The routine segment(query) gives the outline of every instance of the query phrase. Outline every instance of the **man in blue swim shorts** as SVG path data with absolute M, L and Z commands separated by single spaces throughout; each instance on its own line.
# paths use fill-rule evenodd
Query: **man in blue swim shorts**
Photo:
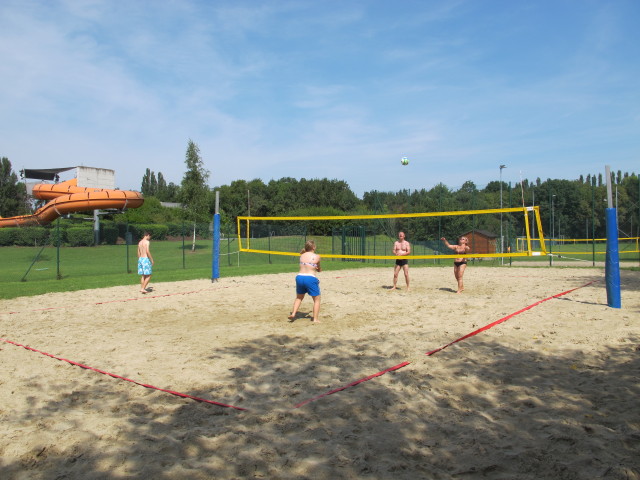
M 138 274 L 141 275 L 141 288 L 140 293 L 145 294 L 150 290 L 148 286 L 152 273 L 152 268 L 154 261 L 150 251 L 150 240 L 151 236 L 150 232 L 146 231 L 143 236 L 138 245 Z

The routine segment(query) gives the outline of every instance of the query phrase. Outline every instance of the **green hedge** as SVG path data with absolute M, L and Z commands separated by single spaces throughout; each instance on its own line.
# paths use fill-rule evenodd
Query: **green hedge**
M 54 236 L 50 241 L 50 235 L 51 229 L 43 227 L 9 227 L 0 229 L 0 246 L 41 246 L 55 240 Z
M 137 243 L 143 236 L 145 231 L 149 231 L 151 235 L 154 240 L 166 240 L 169 229 L 167 225 L 153 224 L 139 224 L 133 225 L 129 224 L 129 230 L 132 234 L 133 238 L 133 242 Z
M 114 245 L 116 244 L 119 236 L 119 230 L 116 225 L 110 224 L 101 225 L 101 230 L 100 235 L 101 243 L 105 244 Z
M 71 246 L 87 246 L 94 245 L 94 236 L 93 225 L 88 223 L 80 224 L 76 222 L 72 223 L 63 220 L 59 226 L 55 225 L 43 227 L 39 226 L 27 227 L 10 227 L 0 228 L 0 246 L 40 246 L 46 244 L 56 245 L 58 230 L 61 244 Z M 119 238 L 126 239 L 127 230 L 131 236 L 131 241 L 134 245 L 141 239 L 145 231 L 149 231 L 154 240 L 166 240 L 168 236 L 192 238 L 193 230 L 193 223 L 147 224 L 137 224 L 115 223 L 111 221 L 105 221 L 100 223 L 100 244 L 116 245 Z M 199 239 L 211 239 L 210 223 L 197 223 L 196 228 L 196 234 Z
M 213 236 L 210 231 L 210 223 L 196 223 L 196 237 L 204 239 L 209 239 Z M 193 236 L 193 230 L 194 226 L 192 222 L 185 222 L 184 227 L 184 233 L 185 237 L 190 238 Z M 177 235 L 182 235 L 182 225 L 180 225 L 180 233 Z
M 168 235 L 174 237 L 179 237 L 188 232 L 188 227 L 186 224 L 182 223 L 169 223 L 168 225 L 167 223 L 168 231 Z
M 80 227 L 70 227 L 66 229 L 66 242 L 68 245 L 73 247 L 78 246 L 90 246 L 94 245 L 94 232 L 92 228 Z
M 15 237 L 15 233 L 14 235 L 15 229 L 13 228 L 0 228 L 0 246 L 10 246 L 14 245 Z

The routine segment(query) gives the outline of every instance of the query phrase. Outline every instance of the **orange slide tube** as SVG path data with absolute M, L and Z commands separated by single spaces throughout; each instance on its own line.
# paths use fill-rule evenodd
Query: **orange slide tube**
M 50 201 L 31 215 L 26 215 L 11 217 L 0 217 L 0 227 L 15 227 L 35 225 L 45 225 L 50 223 L 61 215 L 82 211 L 115 208 L 115 209 L 138 208 L 145 202 L 141 193 L 132 191 L 93 188 L 77 187 L 77 178 L 57 184 L 38 184 L 33 187 L 33 195 L 37 198 Z

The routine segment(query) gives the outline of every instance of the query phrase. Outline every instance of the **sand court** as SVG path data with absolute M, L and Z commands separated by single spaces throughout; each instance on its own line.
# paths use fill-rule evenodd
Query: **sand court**
M 607 308 L 603 270 L 587 268 L 468 268 L 465 274 L 466 292 L 456 296 L 452 267 L 411 269 L 411 291 L 406 291 L 402 276 L 398 282 L 399 290 L 391 291 L 393 269 L 372 268 L 321 273 L 322 305 L 319 324 L 310 323 L 311 300 L 306 297 L 294 322 L 287 321 L 294 297 L 294 273 L 155 284 L 151 294 L 138 295 L 137 285 L 9 300 L 0 302 L 0 338 L 145 384 L 247 410 L 241 410 L 183 398 L 88 370 L 9 343 L 0 343 L 2 367 L 0 450 L 4 478 L 313 478 L 612 478 L 640 478 L 640 413 L 636 403 L 640 392 L 640 272 L 622 271 L 622 309 Z M 427 353 L 515 312 L 520 312 L 508 320 L 428 357 Z M 327 393 L 405 362 L 406 366 L 327 396 Z M 573 289 L 570 293 L 525 309 L 539 301 Z

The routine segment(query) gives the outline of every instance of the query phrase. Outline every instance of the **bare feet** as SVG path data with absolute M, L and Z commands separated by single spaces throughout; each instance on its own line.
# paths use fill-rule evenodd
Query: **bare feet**
M 463 292 L 464 290 L 464 288 L 459 290 L 455 293 L 459 294 Z
M 312 323 L 322 323 L 320 320 L 314 319 L 313 318 Z
M 291 321 L 292 321 L 296 318 L 296 314 L 293 313 L 289 315 L 288 316 L 287 318 Z
M 141 294 L 145 294 L 148 292 L 145 290 L 141 290 L 140 292 Z

